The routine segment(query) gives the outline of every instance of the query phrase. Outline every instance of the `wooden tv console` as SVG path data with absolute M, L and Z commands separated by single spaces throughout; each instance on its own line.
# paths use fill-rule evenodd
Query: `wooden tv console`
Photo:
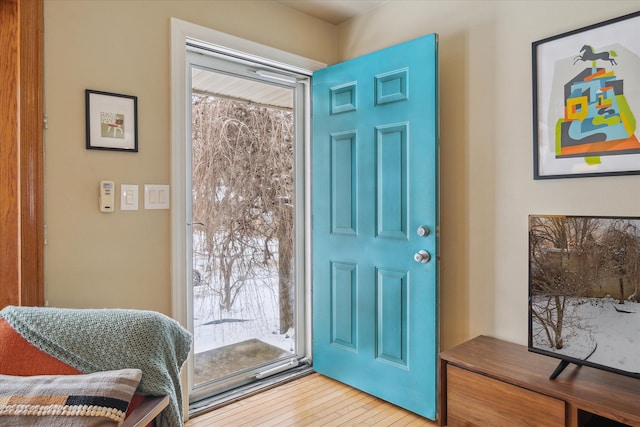
M 640 426 L 640 379 L 633 378 L 598 369 L 570 364 L 554 381 L 548 378 L 559 363 L 558 359 L 530 352 L 524 346 L 485 336 L 480 336 L 440 354 L 439 409 L 439 422 L 441 426 L 515 427 L 534 426 L 556 426 L 579 427 Z

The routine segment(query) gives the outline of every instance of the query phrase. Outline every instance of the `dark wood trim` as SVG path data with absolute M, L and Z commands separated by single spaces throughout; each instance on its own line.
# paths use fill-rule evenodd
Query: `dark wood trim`
M 0 112 L 1 116 L 0 123 L 0 243 L 0 300 L 0 306 L 19 303 L 20 261 L 19 210 L 19 172 L 18 167 L 19 147 L 18 143 L 19 139 L 18 129 L 19 123 L 18 107 L 19 103 L 18 83 L 19 63 L 19 37 L 20 25 L 19 4 L 17 0 L 2 0 L 0 4 L 0 70 L 1 77 L 0 82 Z
M 0 94 L 0 115 L 0 203 L 0 307 L 8 305 L 44 305 L 43 243 L 43 171 L 42 134 L 43 104 L 42 100 L 43 86 L 43 0 L 1 0 L 0 5 L 0 50 Z
M 21 305 L 32 306 L 44 306 L 44 251 L 43 184 L 43 43 L 44 36 L 43 31 L 43 0 L 22 0 L 20 12 L 21 23 L 20 42 L 21 46 L 20 63 L 20 163 L 21 207 L 20 217 L 21 223 Z

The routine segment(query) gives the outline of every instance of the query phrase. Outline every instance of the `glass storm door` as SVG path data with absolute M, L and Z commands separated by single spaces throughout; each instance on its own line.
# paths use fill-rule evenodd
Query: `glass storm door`
M 303 252 L 303 233 L 296 234 L 302 219 L 302 158 L 296 110 L 300 102 L 298 78 L 241 61 L 190 52 L 188 58 L 191 81 L 191 156 L 190 160 L 191 228 L 191 307 L 194 342 L 194 360 L 190 380 L 192 401 L 212 396 L 295 366 L 304 355 L 304 305 L 302 272 Z
M 430 35 L 317 71 L 313 76 L 313 129 L 312 176 L 313 200 L 313 367 L 319 372 L 426 417 L 435 419 L 438 340 L 437 280 L 438 176 L 437 35 Z

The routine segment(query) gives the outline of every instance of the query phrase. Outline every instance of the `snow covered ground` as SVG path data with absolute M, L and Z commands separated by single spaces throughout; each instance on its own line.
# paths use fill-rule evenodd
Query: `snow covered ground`
M 565 316 L 572 325 L 566 325 L 563 335 L 564 348 L 554 352 L 583 360 L 588 357 L 587 361 L 632 373 L 640 373 L 640 304 L 628 301 L 620 305 L 617 300 L 610 297 L 604 298 L 573 298 Z M 534 346 L 539 349 L 553 352 L 539 326 L 534 323 Z
M 277 285 L 265 283 L 256 283 L 249 286 L 244 286 L 231 311 L 221 309 L 217 299 L 209 286 L 203 285 L 194 287 L 194 352 L 198 353 L 254 338 L 291 352 L 295 352 L 294 331 L 290 330 L 285 334 L 279 334 L 279 314 Z
M 199 285 L 193 284 L 194 352 L 198 353 L 251 339 L 257 339 L 288 351 L 295 352 L 294 329 L 284 334 L 279 334 L 278 276 L 276 262 L 258 271 L 252 271 L 252 279 L 246 282 L 229 311 L 222 309 L 220 305 L 220 296 L 214 292 L 216 278 L 208 277 L 204 272 L 208 271 L 207 256 L 194 249 L 194 270 L 197 274 Z M 194 248 L 202 248 L 204 234 L 193 232 Z M 277 244 L 273 241 L 269 247 L 271 254 L 277 258 L 278 252 Z M 255 246 L 264 248 L 264 241 L 260 241 Z M 234 271 L 234 279 L 238 279 L 237 271 Z

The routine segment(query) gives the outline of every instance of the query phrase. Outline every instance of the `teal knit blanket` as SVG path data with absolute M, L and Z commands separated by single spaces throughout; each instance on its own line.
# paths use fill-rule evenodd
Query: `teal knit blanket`
M 70 309 L 22 307 L 8 306 L 0 311 L 0 315 L 22 336 L 39 349 L 84 373 L 137 367 L 143 374 L 137 392 L 148 395 L 169 395 L 171 404 L 156 418 L 156 427 L 177 427 L 183 425 L 180 371 L 189 354 L 192 336 L 174 320 L 160 313 L 150 311 L 119 309 Z

